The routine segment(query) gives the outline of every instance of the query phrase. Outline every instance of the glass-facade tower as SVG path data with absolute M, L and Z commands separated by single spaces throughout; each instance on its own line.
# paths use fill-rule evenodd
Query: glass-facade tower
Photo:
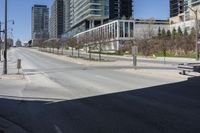
M 133 8 L 132 10 L 133 2 L 133 0 L 109 0 L 109 18 L 112 19 L 121 19 L 122 17 L 126 17 L 128 19 L 132 17 Z
M 104 22 L 102 21 L 109 18 L 109 0 L 64 0 L 65 10 L 65 32 L 71 31 L 70 35 L 71 34 L 74 34 L 85 30 L 96 26 Z
M 47 39 L 49 36 L 49 9 L 46 5 L 34 5 L 32 8 L 32 39 Z
M 92 28 L 103 24 L 111 20 L 120 19 L 125 16 L 128 19 L 132 17 L 132 1 L 134 0 L 64 0 L 65 10 L 65 33 L 72 35 L 74 35 L 78 33 Z
M 184 0 L 170 0 L 170 17 L 175 17 L 184 12 Z

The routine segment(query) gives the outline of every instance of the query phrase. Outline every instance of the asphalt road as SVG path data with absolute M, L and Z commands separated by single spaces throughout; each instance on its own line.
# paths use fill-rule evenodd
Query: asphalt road
M 0 87 L 1 92 L 9 90 L 9 94 L 16 98 L 8 98 L 4 97 L 0 99 L 0 130 L 10 133 L 19 132 L 44 133 L 147 133 L 187 133 L 200 132 L 199 122 L 200 124 L 200 101 L 199 78 L 192 78 L 186 81 L 179 82 L 174 79 L 154 75 L 146 76 L 139 73 L 137 74 L 126 73 L 122 71 L 116 71 L 120 68 L 91 67 L 72 63 L 60 60 L 24 49 L 12 49 L 9 53 L 16 55 L 9 58 L 11 60 L 16 60 L 16 58 L 21 58 L 23 63 L 23 70 L 26 77 L 26 81 L 21 83 L 23 88 L 16 88 L 13 92 L 8 88 Z
M 40 96 L 41 97 L 64 99 L 74 99 L 111 93 L 143 88 L 153 86 L 165 84 L 170 83 L 177 82 L 176 79 L 171 79 L 165 77 L 161 78 L 156 75 L 148 76 L 141 75 L 140 73 L 136 74 L 131 74 L 119 71 L 124 68 L 121 67 L 109 66 L 108 67 L 104 66 L 93 66 L 91 67 L 87 65 L 82 65 L 60 60 L 26 49 L 12 49 L 13 54 L 16 55 L 15 60 L 18 58 L 22 59 L 23 70 L 28 80 L 28 82 L 23 90 L 22 89 L 21 95 L 25 97 L 33 96 L 36 97 Z

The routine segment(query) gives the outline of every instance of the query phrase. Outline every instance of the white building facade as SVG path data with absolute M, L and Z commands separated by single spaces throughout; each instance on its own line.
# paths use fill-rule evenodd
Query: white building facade
M 78 41 L 81 41 L 84 37 L 86 41 L 87 40 L 85 43 L 87 45 L 92 45 L 97 43 L 101 43 L 105 46 L 103 46 L 103 50 L 108 51 L 115 51 L 119 50 L 121 44 L 122 45 L 123 45 L 123 41 L 130 40 L 131 40 L 135 37 L 134 36 L 135 20 L 117 20 L 97 27 L 91 29 L 84 32 L 82 32 L 74 36 L 76 37 Z
M 170 29 L 169 22 L 167 21 L 162 21 L 151 23 L 148 22 L 150 21 L 143 22 L 145 21 L 139 22 L 141 21 L 129 20 L 115 20 L 115 21 L 99 26 L 83 32 L 79 33 L 76 35 L 75 36 L 80 43 L 81 43 L 82 40 L 84 40 L 85 45 L 91 45 L 100 43 L 104 45 L 103 48 L 104 51 L 117 51 L 119 50 L 121 46 L 125 45 L 125 42 L 128 41 L 132 41 L 135 39 L 142 39 L 146 37 L 148 38 L 159 35 L 158 34 L 158 28 L 165 29 L 166 31 Z

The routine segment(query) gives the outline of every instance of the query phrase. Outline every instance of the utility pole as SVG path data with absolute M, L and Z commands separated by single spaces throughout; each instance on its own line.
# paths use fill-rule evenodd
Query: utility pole
M 7 0 L 5 0 L 5 31 L 4 29 L 5 37 L 4 41 L 5 39 L 4 43 L 5 41 L 4 55 L 4 59 L 3 70 L 3 74 L 7 74 Z

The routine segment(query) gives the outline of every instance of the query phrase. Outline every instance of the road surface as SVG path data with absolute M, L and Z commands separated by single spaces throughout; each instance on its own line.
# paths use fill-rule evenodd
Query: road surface
M 45 133 L 134 133 L 161 133 L 165 132 L 176 133 L 185 133 L 200 132 L 199 122 L 200 124 L 200 101 L 199 78 L 192 78 L 186 81 L 182 81 L 176 78 L 162 77 L 158 75 L 145 75 L 138 73 L 129 73 L 116 70 L 124 68 L 99 67 L 76 64 L 50 57 L 27 49 L 17 48 L 9 50 L 9 60 L 13 61 L 18 58 L 22 59 L 23 70 L 26 78 L 26 80 L 16 82 L 12 81 L 6 83 L 0 80 L 0 93 L 4 94 L 0 100 L 0 131 L 11 132 L 18 132 Z

